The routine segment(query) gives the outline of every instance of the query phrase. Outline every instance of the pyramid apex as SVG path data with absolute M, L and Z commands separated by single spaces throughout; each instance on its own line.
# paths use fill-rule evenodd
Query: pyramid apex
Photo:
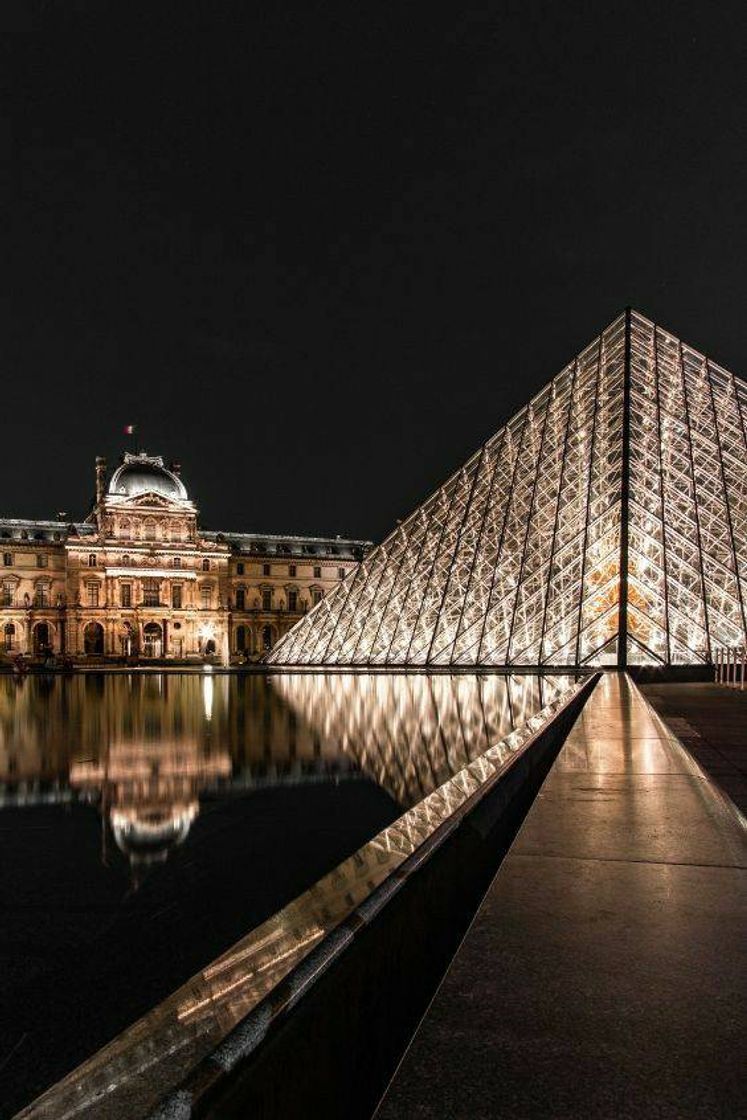
M 546 668 L 557 672 L 594 666 L 697 664 L 707 662 L 718 647 L 742 647 L 747 640 L 747 561 L 735 542 L 747 535 L 747 515 L 736 499 L 746 486 L 747 439 L 741 414 L 742 392 L 727 370 L 713 375 L 705 357 L 629 305 L 539 392 L 378 547 L 372 550 L 354 576 L 328 594 L 324 612 L 311 612 L 280 640 L 266 659 L 272 664 L 428 669 Z

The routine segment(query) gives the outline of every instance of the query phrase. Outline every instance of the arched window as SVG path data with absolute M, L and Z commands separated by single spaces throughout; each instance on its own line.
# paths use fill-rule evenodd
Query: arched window
M 3 632 L 4 640 L 3 644 L 6 652 L 10 652 L 14 648 L 16 629 L 15 625 L 12 623 L 6 623 Z
M 90 622 L 85 626 L 83 634 L 84 642 L 84 651 L 87 656 L 101 656 L 104 652 L 104 631 L 102 625 L 96 622 Z
M 274 646 L 275 634 L 274 627 L 266 624 L 262 629 L 262 645 L 263 651 L 269 651 Z
M 50 628 L 46 622 L 35 624 L 32 634 L 34 656 L 39 657 L 45 656 L 49 652 L 51 648 Z
M 144 653 L 146 657 L 158 657 L 162 656 L 162 629 L 159 623 L 152 622 L 145 625 L 143 630 L 144 642 Z
M 96 554 L 88 554 L 88 567 L 97 567 L 97 559 Z
M 210 571 L 210 559 L 205 557 L 202 561 L 202 571 Z

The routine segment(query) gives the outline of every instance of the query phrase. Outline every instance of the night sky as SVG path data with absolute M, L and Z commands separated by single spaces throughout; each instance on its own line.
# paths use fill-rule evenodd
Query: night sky
M 747 373 L 747 111 L 744 8 L 741 3 L 551 4 L 503 2 L 490 5 L 281 3 L 77 3 L 39 4 L 31 25 L 10 35 L 13 66 L 11 246 L 5 274 L 12 286 L 0 406 L 3 461 L 0 513 L 13 516 L 84 515 L 93 491 L 93 456 L 116 458 L 126 446 L 182 460 L 184 479 L 208 529 L 341 534 L 380 538 L 629 303 L 736 372 Z M 120 434 L 132 422 L 140 427 L 134 441 Z

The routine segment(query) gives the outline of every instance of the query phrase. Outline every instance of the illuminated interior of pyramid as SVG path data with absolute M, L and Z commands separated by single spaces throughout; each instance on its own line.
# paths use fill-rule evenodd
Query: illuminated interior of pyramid
M 747 637 L 747 384 L 638 313 L 627 309 L 365 558 L 361 566 L 289 632 L 266 659 L 272 664 L 377 667 L 577 667 L 589 665 L 689 664 L 707 661 L 716 647 L 743 645 Z

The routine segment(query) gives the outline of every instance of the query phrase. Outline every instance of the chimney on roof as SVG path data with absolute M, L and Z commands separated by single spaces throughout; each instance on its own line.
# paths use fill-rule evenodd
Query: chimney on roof
M 170 465 L 170 470 L 178 479 L 181 474 L 181 463 L 178 461 L 173 461 Z
M 105 457 L 97 456 L 95 462 L 96 492 L 96 503 L 101 502 L 104 496 L 105 488 L 106 460 Z

